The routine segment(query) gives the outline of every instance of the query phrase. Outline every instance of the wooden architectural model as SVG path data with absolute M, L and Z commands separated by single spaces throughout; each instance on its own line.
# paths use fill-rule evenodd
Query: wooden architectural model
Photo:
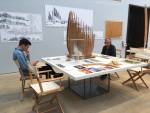
M 67 45 L 68 53 L 68 57 L 73 58 L 77 58 L 78 56 L 79 60 L 81 58 L 88 58 L 92 57 L 92 53 L 94 46 L 94 36 L 93 32 L 90 27 L 89 27 L 86 25 L 80 20 L 79 19 L 75 13 L 71 11 L 69 14 L 68 20 L 67 33 Z

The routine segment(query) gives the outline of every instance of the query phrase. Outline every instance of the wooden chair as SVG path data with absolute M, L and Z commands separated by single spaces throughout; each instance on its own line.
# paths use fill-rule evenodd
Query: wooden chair
M 18 61 L 19 60 L 16 60 L 14 61 L 18 68 L 19 72 L 21 76 L 20 78 L 21 84 L 22 88 L 21 86 L 22 90 L 20 101 L 23 101 L 24 99 L 24 95 L 26 88 L 27 90 L 31 87 L 28 86 L 30 85 L 26 86 L 26 81 L 27 81 L 31 80 L 31 82 L 34 77 L 30 77 L 35 75 L 31 72 L 30 71 L 28 76 L 26 76 L 24 75 L 20 67 L 20 65 Z M 40 71 L 41 74 L 44 73 L 48 72 L 47 73 L 51 72 L 51 70 L 46 70 L 44 71 Z M 38 68 L 40 68 L 40 65 L 38 65 Z
M 29 73 L 29 76 L 24 76 L 23 72 L 22 71 L 20 67 L 20 65 L 19 63 L 18 60 L 13 61 L 15 62 L 16 65 L 17 65 L 20 75 L 21 75 L 20 80 L 21 81 L 21 86 L 23 86 L 21 87 L 22 88 L 21 98 L 20 98 L 20 101 L 23 101 L 24 100 L 24 94 L 26 89 L 29 89 L 29 86 L 28 87 L 26 87 L 26 82 L 27 80 L 30 80 L 30 76 L 32 76 L 32 73 Z M 31 75 L 30 75 L 31 74 Z
M 39 113 L 40 110 L 39 109 L 43 107 L 40 105 L 47 103 L 47 102 L 49 103 L 53 103 L 54 101 L 55 100 L 62 113 L 64 113 L 64 112 L 61 105 L 59 100 L 58 99 L 58 93 L 64 89 L 63 84 L 62 86 L 62 81 L 61 81 L 63 77 L 54 78 L 46 79 L 43 80 L 43 79 L 39 77 L 39 73 L 36 67 L 35 68 L 35 73 L 36 79 L 36 83 L 34 83 L 32 82 L 30 86 L 32 86 L 30 87 L 34 90 L 35 102 L 35 103 L 33 107 L 33 110 L 37 112 L 35 113 Z M 48 95 L 51 96 L 51 99 L 46 101 L 43 101 L 44 97 Z M 43 112 L 47 112 L 52 110 L 58 106 L 56 106 L 45 110 L 46 111 L 41 111 Z M 57 84 L 56 82 L 57 80 Z
M 137 80 L 141 80 L 143 84 L 144 84 L 147 89 L 148 87 L 148 86 L 142 77 L 147 74 L 150 74 L 150 68 L 146 67 L 136 67 L 138 68 L 133 68 L 129 70 L 127 70 L 128 73 L 130 78 L 123 82 L 122 84 L 124 84 L 130 81 L 132 81 L 134 86 L 137 91 L 139 91 L 139 90 L 136 83 Z

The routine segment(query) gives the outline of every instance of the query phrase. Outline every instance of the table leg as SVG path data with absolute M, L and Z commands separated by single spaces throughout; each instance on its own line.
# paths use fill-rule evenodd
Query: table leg
M 70 81 L 70 77 L 68 77 L 68 87 L 70 90 L 70 85 L 71 85 Z
M 110 74 L 107 74 L 108 84 L 107 92 L 108 91 L 109 93 L 110 89 Z

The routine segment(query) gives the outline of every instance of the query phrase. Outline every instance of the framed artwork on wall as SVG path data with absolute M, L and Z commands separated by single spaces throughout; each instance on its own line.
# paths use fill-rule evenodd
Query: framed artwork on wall
M 124 24 L 120 21 L 106 21 L 105 30 L 105 36 L 109 38 L 117 38 L 122 36 L 122 24 Z

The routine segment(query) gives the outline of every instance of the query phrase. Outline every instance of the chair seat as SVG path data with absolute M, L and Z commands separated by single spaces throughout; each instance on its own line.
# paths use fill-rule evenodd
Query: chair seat
M 141 69 L 141 67 L 139 67 L 135 68 L 129 69 L 136 72 L 142 72 L 150 70 L 150 69 L 144 68 Z
M 50 82 L 42 82 L 41 84 L 43 88 L 43 93 L 46 92 L 57 90 L 61 89 L 60 88 L 60 86 L 54 82 L 52 81 Z M 40 87 L 38 83 L 34 83 L 36 84 L 31 84 L 31 86 L 34 90 L 36 93 L 41 94 L 42 93 L 40 89 Z

